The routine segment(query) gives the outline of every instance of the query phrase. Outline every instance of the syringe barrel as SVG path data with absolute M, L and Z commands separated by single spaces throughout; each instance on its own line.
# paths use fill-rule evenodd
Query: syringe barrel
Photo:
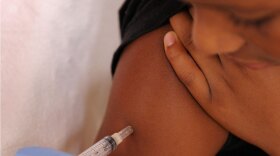
M 109 155 L 112 151 L 116 149 L 117 145 L 114 139 L 111 136 L 107 136 L 105 137 L 101 140 L 96 143 L 85 151 L 78 156 L 105 156 Z

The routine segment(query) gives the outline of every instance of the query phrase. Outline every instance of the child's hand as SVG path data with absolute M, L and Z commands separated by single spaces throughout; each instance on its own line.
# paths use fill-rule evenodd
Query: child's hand
M 206 55 L 202 52 L 198 51 L 191 41 L 191 33 L 192 22 L 187 13 L 180 13 L 171 18 L 170 22 L 175 32 L 168 32 L 165 36 L 164 41 L 166 54 L 174 70 L 179 78 L 188 89 L 197 101 L 209 115 L 225 128 L 241 138 L 249 142 L 258 146 L 267 152 L 272 155 L 279 155 L 280 139 L 280 70 L 279 66 L 275 66 L 258 70 L 248 69 L 233 61 L 224 55 Z

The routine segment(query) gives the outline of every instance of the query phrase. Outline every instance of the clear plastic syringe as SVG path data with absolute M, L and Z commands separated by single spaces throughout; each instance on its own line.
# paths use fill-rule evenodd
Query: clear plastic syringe
M 134 132 L 131 126 L 127 126 L 127 127 L 123 129 L 117 133 L 112 134 L 114 135 L 104 137 L 103 139 L 99 141 L 83 152 L 78 156 L 105 156 L 109 155 L 112 151 L 114 151 L 119 144 L 127 137 Z

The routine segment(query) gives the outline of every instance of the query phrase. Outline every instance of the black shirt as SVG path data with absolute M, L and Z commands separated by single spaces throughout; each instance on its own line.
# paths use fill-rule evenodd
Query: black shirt
M 122 42 L 121 44 L 114 54 L 112 65 L 112 74 L 114 74 L 117 64 L 122 54 L 123 50 L 125 46 L 141 36 L 158 28 L 166 24 L 168 24 L 168 20 L 170 17 L 183 10 L 188 9 L 188 4 L 184 3 L 174 0 L 126 0 L 119 12 L 119 16 Z M 220 156 L 264 156 L 268 155 L 260 149 L 246 142 L 231 134 L 229 134 L 227 141 L 217 155 Z

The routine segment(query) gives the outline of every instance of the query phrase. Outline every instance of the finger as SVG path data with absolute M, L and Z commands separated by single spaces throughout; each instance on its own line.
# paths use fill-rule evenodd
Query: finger
M 221 73 L 222 69 L 221 63 L 219 58 L 218 55 L 214 56 L 215 55 L 211 56 L 207 55 L 200 51 L 195 46 L 192 41 L 192 34 L 191 36 L 192 28 L 192 20 L 190 16 L 187 12 L 181 12 L 170 18 L 170 23 L 172 27 L 178 36 L 178 37 L 182 42 L 185 47 L 189 50 L 189 52 L 194 59 L 195 61 L 201 69 L 204 74 L 209 81 L 216 80 Z
M 164 37 L 164 42 L 166 55 L 173 68 L 175 72 L 179 78 L 188 89 L 196 100 L 200 103 L 203 103 L 207 101 L 205 100 L 209 100 L 210 95 L 208 83 L 204 75 L 198 67 L 192 58 L 178 39 L 175 33 L 176 32 L 170 31 Z
M 189 14 L 188 14 L 184 11 L 179 13 L 178 13 L 171 17 L 169 21 L 170 21 L 170 25 L 171 25 L 175 32 L 178 36 L 178 37 L 186 48 L 190 50 L 194 51 L 194 46 L 192 42 L 192 37 L 191 33 L 192 29 L 192 20 Z M 175 28 L 177 29 L 174 29 Z

